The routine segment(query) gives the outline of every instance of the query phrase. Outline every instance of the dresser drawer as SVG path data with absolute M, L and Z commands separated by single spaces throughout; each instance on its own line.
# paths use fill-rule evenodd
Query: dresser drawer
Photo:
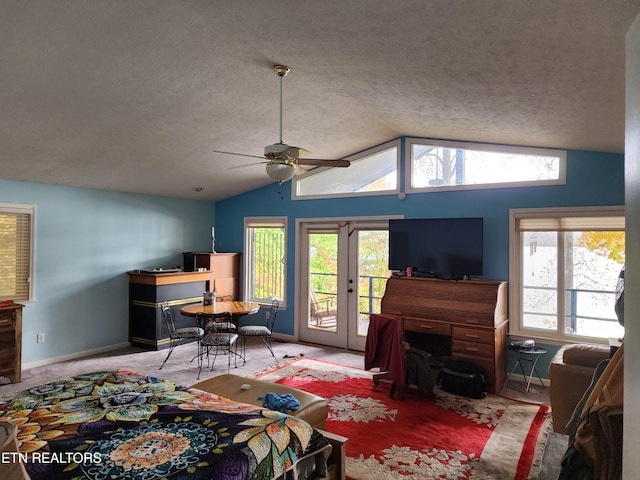
M 472 355 L 477 356 L 494 358 L 494 348 L 493 344 L 486 344 L 474 342 L 470 342 L 458 340 L 454 338 L 452 345 L 452 352 L 454 356 L 458 354 Z
M 411 318 L 404 318 L 404 330 L 408 331 L 438 335 L 451 336 L 451 325 L 447 323 Z
M 6 324 L 10 324 L 14 323 L 16 318 L 15 311 L 4 310 L 0 310 L 0 325 Z
M 8 377 L 12 383 L 17 383 L 21 381 L 21 358 L 22 338 L 21 334 L 22 328 L 22 305 L 14 304 L 0 308 L 0 376 Z
M 12 319 L 7 320 L 5 319 L 0 319 L 0 330 L 14 330 L 15 328 L 15 321 Z
M 474 342 L 493 345 L 494 341 L 494 330 L 486 330 L 469 328 L 454 326 L 453 329 L 453 336 L 454 340 L 460 340 L 470 342 Z

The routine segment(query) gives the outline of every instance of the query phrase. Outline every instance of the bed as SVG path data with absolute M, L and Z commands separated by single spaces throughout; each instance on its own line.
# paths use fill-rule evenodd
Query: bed
M 132 478 L 147 480 L 166 478 L 183 479 L 239 480 L 244 479 L 298 479 L 325 478 L 326 462 L 332 448 L 323 435 L 299 418 L 247 404 L 236 402 L 198 389 L 179 386 L 170 381 L 125 370 L 91 372 L 0 397 L 0 422 L 10 422 L 18 425 L 18 442 L 20 453 L 31 479 L 89 479 Z

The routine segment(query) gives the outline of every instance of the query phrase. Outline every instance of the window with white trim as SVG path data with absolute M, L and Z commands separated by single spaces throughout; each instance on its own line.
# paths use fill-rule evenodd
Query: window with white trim
M 33 301 L 33 291 L 32 276 L 33 266 L 33 231 L 35 206 L 29 205 L 7 204 L 0 204 L 0 301 L 11 300 L 24 302 Z
M 515 335 L 575 342 L 581 341 L 606 343 L 608 338 L 622 336 L 624 331 L 615 313 L 616 288 L 625 260 L 625 220 L 623 207 L 573 207 L 575 208 L 510 209 L 510 333 Z
M 565 183 L 566 160 L 566 151 L 560 150 L 487 144 L 432 140 L 407 138 L 406 154 L 407 176 L 406 180 L 407 192 L 424 192 L 441 190 L 499 188 L 538 185 L 561 184 Z
M 278 299 L 282 303 L 281 308 L 285 306 L 286 267 L 287 221 L 286 217 L 254 217 L 245 219 L 245 241 L 244 250 L 245 254 L 244 283 L 245 300 L 270 305 L 273 299 Z
M 332 167 L 326 168 L 316 168 L 294 178 L 292 182 L 292 199 L 303 199 L 337 197 L 348 197 L 368 195 L 392 194 L 399 192 L 400 152 L 400 140 L 395 140 L 359 153 L 346 158 L 352 164 L 347 168 Z

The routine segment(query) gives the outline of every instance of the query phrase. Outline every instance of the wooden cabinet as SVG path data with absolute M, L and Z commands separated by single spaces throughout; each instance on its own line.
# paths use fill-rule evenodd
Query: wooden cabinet
M 129 272 L 129 340 L 132 345 L 155 350 L 169 347 L 168 332 L 161 313 L 161 307 L 164 302 L 169 303 L 176 328 L 194 326 L 194 319 L 183 316 L 179 311 L 182 306 L 191 303 L 202 302 L 203 292 L 215 289 L 218 296 L 232 295 L 234 299 L 239 299 L 240 253 L 184 253 L 184 272 L 154 273 L 138 271 Z
M 401 323 L 404 337 L 409 337 L 419 343 L 419 347 L 438 355 L 449 355 L 455 358 L 472 360 L 484 369 L 488 390 L 493 393 L 499 392 L 506 379 L 506 355 L 508 318 L 507 317 L 507 282 L 475 280 L 456 281 L 410 277 L 392 277 L 387 282 L 386 290 L 382 300 L 381 314 L 394 316 Z M 412 336 L 415 332 L 420 336 Z
M 195 326 L 192 318 L 183 317 L 180 313 L 181 306 L 191 303 L 202 302 L 203 292 L 209 288 L 210 272 L 146 273 L 134 271 L 129 273 L 129 340 L 131 345 L 143 348 L 156 350 L 168 347 L 170 342 L 167 328 L 164 322 L 161 309 L 162 304 L 167 302 L 171 309 L 176 328 Z
M 5 307 L 0 307 L 0 376 L 8 377 L 12 383 L 17 383 L 21 382 L 21 363 L 22 341 L 22 311 L 23 305 L 17 304 L 13 304 Z
M 240 291 L 239 287 L 240 265 L 241 253 L 206 253 L 184 252 L 183 257 L 184 271 L 196 271 L 201 268 L 206 268 L 211 274 L 211 289 L 215 288 L 217 296 L 232 295 L 235 300 L 239 300 L 239 295 Z

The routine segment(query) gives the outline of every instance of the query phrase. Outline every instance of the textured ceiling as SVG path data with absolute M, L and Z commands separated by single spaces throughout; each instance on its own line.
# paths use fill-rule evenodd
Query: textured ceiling
M 240 0 L 236 1 L 114 0 L 0 0 L 0 178 L 216 201 L 270 182 L 257 159 L 215 154 L 213 149 L 261 155 L 264 146 L 279 141 L 279 82 L 271 67 L 278 62 L 292 67 L 284 81 L 284 142 L 309 149 L 313 158 L 340 158 L 397 137 L 411 136 L 615 152 L 624 151 L 624 40 L 626 31 L 640 10 L 640 0 L 429 0 L 349 0 Z

